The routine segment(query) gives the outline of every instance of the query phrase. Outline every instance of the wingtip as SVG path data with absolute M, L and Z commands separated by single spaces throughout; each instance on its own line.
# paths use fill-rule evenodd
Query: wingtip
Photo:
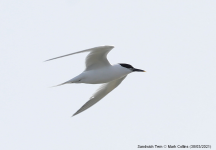
M 46 62 L 52 60 L 53 58 L 45 60 L 42 62 Z
M 78 111 L 74 113 L 71 117 L 73 117 L 82 112 L 79 111 L 78 109 Z
M 79 113 L 76 113 L 71 116 L 72 117 L 73 117 L 77 115 Z

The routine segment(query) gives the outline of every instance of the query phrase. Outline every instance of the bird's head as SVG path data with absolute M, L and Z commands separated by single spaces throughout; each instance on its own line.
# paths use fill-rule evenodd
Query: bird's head
M 119 63 L 120 66 L 121 64 L 121 66 L 130 70 L 133 72 L 147 72 L 145 70 L 137 69 L 132 66 L 133 65 L 123 63 Z

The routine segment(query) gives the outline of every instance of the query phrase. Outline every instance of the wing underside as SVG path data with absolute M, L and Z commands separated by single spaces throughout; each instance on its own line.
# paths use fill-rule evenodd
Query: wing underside
M 127 77 L 125 76 L 121 78 L 120 78 L 104 84 L 100 86 L 100 87 L 93 95 L 90 99 L 90 100 L 85 103 L 75 114 L 72 115 L 74 116 L 84 111 L 92 106 L 102 99 L 104 97 L 114 89 Z

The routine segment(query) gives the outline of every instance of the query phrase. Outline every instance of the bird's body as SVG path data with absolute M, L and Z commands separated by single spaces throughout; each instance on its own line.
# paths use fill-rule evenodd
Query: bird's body
M 98 47 L 97 47 L 81 51 L 66 55 L 54 58 L 47 60 L 47 61 L 67 56 L 84 52 L 90 52 L 86 58 L 86 68 L 82 73 L 68 81 L 61 84 L 60 85 L 68 84 L 73 83 L 77 83 L 98 84 L 102 84 L 102 85 L 90 99 L 90 100 L 85 103 L 73 116 L 78 114 L 87 109 L 96 103 L 100 100 L 120 84 L 125 78 L 128 74 L 136 71 L 139 72 L 146 72 L 143 70 L 137 69 L 132 66 L 128 64 L 121 63 L 119 64 L 111 65 L 107 59 L 107 54 L 115 47 L 113 46 L 100 46 Z
M 106 83 L 111 81 L 122 77 L 127 75 L 128 74 L 132 72 L 131 70 L 121 67 L 121 65 L 117 64 L 109 66 L 92 70 L 88 70 L 81 73 L 81 74 L 66 82 L 65 83 L 78 83 L 95 84 L 99 84 Z

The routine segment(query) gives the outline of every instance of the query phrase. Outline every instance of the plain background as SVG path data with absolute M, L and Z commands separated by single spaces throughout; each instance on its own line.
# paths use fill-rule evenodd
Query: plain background
M 201 0 L 123 0 L 39 0 L 35 1 L 21 0 L 9 0 L 5 1 L 1 0 L 0 5 L 0 69 L 0 103 L 0 150 L 85 150 L 90 149 L 99 150 L 103 149 L 110 150 L 128 150 L 137 149 L 137 145 L 160 145 L 173 144 L 177 145 L 204 144 L 211 144 L 214 148 L 216 144 L 216 109 L 216 79 L 216 43 L 216 0 L 205 1 Z M 115 45 L 108 58 L 112 64 L 119 63 L 128 63 L 137 68 L 144 69 L 147 73 L 132 73 L 123 81 L 121 85 L 94 106 L 75 117 L 71 117 L 92 95 L 99 85 L 77 84 L 66 85 L 54 88 L 49 87 L 69 80 L 84 70 L 84 61 L 87 53 L 72 56 L 49 62 L 43 62 L 44 60 L 100 45 Z

